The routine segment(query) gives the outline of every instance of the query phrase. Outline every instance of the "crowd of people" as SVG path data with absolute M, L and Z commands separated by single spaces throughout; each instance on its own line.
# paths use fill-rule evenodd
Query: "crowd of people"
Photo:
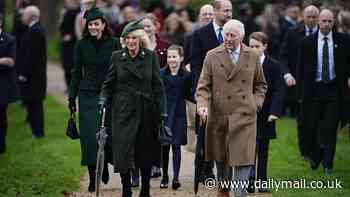
M 169 188 L 168 164 L 170 148 L 173 156 L 172 190 L 181 188 L 180 174 L 182 145 L 195 143 L 196 165 L 202 151 L 205 159 L 200 162 L 200 181 L 213 177 L 219 181 L 232 180 L 247 180 L 251 185 L 247 188 L 234 188 L 234 196 L 246 196 L 248 192 L 268 192 L 263 188 L 254 188 L 254 180 L 266 181 L 270 140 L 277 138 L 276 123 L 283 115 L 296 118 L 300 156 L 315 170 L 322 163 L 325 175 L 332 175 L 338 128 L 349 123 L 350 91 L 350 11 L 340 4 L 332 5 L 315 1 L 292 1 L 267 4 L 257 10 L 250 2 L 235 4 L 228 0 L 215 0 L 210 4 L 203 5 L 198 11 L 198 18 L 189 4 L 190 0 L 155 1 L 145 10 L 140 9 L 140 2 L 135 0 L 65 0 L 59 29 L 61 37 L 61 58 L 67 86 L 68 104 L 71 114 L 78 112 L 81 149 L 81 165 L 87 167 L 90 180 L 88 190 L 93 193 L 95 189 L 98 143 L 96 137 L 99 128 L 102 110 L 106 108 L 107 140 L 105 148 L 106 155 L 102 181 L 107 184 L 109 180 L 108 163 L 114 166 L 114 172 L 120 174 L 122 185 L 122 197 L 132 197 L 132 187 L 138 187 L 141 178 L 140 197 L 150 197 L 150 179 L 161 176 L 160 189 Z M 27 120 L 32 130 L 33 138 L 39 139 L 45 136 L 43 101 L 46 95 L 46 40 L 44 28 L 40 24 L 40 9 L 28 0 L 18 0 L 12 35 L 4 32 L 0 22 L 0 86 L 2 90 L 0 97 L 0 154 L 6 151 L 7 105 L 20 99 L 27 112 Z M 159 138 L 160 127 L 168 127 L 172 132 L 171 144 L 161 145 Z M 219 187 L 217 197 L 230 197 L 230 188 Z M 195 139 L 186 131 L 190 128 L 195 130 Z

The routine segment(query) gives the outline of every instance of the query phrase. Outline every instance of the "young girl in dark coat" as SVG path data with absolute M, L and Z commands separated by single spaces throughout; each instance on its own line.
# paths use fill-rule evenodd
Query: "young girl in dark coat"
M 187 128 L 186 105 L 185 100 L 193 101 L 191 94 L 191 80 L 190 73 L 182 67 L 183 55 L 183 47 L 176 45 L 171 45 L 167 51 L 167 66 L 161 70 L 161 75 L 163 80 L 166 93 L 168 116 L 165 123 L 171 130 L 173 135 L 173 140 L 172 145 L 163 146 L 162 147 L 162 160 L 163 176 L 161 181 L 160 188 L 168 188 L 168 184 L 169 180 L 168 171 L 169 156 L 170 146 L 172 147 L 173 155 L 173 167 L 174 175 L 172 184 L 172 188 L 176 190 L 180 187 L 179 176 L 181 161 L 181 145 L 187 145 Z

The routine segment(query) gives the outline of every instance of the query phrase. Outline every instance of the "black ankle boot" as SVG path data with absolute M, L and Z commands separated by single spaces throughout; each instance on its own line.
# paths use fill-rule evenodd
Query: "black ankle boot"
M 95 185 L 96 173 L 95 175 L 96 167 L 94 166 L 88 166 L 89 176 L 89 182 L 88 191 L 91 192 L 95 192 Z
M 125 172 L 127 173 L 120 173 L 121 180 L 122 184 L 122 197 L 132 197 L 131 182 L 131 177 L 130 172 Z
M 108 164 L 105 164 L 103 171 L 102 177 L 102 181 L 104 184 L 108 184 L 109 180 L 109 175 Z

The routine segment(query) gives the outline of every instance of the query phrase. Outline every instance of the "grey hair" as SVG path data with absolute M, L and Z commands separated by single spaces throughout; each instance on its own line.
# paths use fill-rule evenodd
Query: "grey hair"
M 223 28 L 224 32 L 226 32 L 228 28 L 233 28 L 239 31 L 240 34 L 242 38 L 244 37 L 245 33 L 245 29 L 244 25 L 241 21 L 233 19 L 232 19 L 228 21 L 224 24 Z
M 40 11 L 38 7 L 34 5 L 30 5 L 32 6 L 27 6 L 24 11 L 25 12 L 29 12 L 34 19 L 35 20 L 39 20 L 40 18 Z

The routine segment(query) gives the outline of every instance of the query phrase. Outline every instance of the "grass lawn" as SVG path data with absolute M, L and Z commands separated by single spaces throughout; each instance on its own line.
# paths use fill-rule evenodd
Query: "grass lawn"
M 337 139 L 337 146 L 334 164 L 333 176 L 329 177 L 325 177 L 324 174 L 322 164 L 317 171 L 312 171 L 308 163 L 302 160 L 301 159 L 298 153 L 298 149 L 296 141 L 296 125 L 294 120 L 286 119 L 278 123 L 278 134 L 277 139 L 272 141 L 270 145 L 269 162 L 268 177 L 270 178 L 282 180 L 294 180 L 305 179 L 308 181 L 317 180 L 321 180 L 324 182 L 328 180 L 333 181 L 341 181 L 342 189 L 281 189 L 277 192 L 273 192 L 273 196 L 283 197 L 287 197 L 291 196 L 296 197 L 303 196 L 307 197 L 350 196 L 350 145 L 348 133 L 344 131 L 340 132 Z M 331 182 L 329 186 L 333 186 Z M 334 182 L 334 187 L 336 186 Z
M 80 178 L 85 171 L 80 165 L 80 146 L 79 141 L 74 141 L 65 136 L 65 130 L 67 122 L 67 110 L 65 106 L 59 103 L 49 96 L 45 103 L 45 118 L 46 136 L 44 139 L 36 140 L 32 138 L 30 128 L 24 123 L 25 115 L 19 104 L 10 105 L 9 110 L 9 125 L 7 139 L 7 151 L 4 155 L 0 155 L 0 196 L 13 197 L 28 197 L 35 196 L 50 197 L 63 196 L 66 192 L 79 190 Z

